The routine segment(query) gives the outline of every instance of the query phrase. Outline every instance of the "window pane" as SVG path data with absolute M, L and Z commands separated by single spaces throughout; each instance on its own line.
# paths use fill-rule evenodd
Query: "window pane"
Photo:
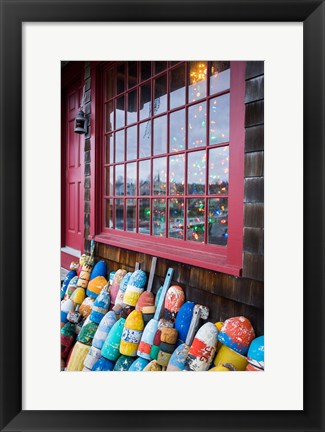
M 139 233 L 148 234 L 150 234 L 150 200 L 148 199 L 139 199 Z
M 151 154 L 151 120 L 147 121 L 147 122 L 140 124 L 139 139 L 139 158 L 149 157 Z
M 194 198 L 196 199 L 187 199 L 187 232 L 186 239 L 190 241 L 195 241 L 199 243 L 204 243 L 204 235 L 205 213 L 205 204 L 204 199 Z
M 120 230 L 124 230 L 124 200 L 122 199 L 115 199 L 115 229 Z
M 127 161 L 132 160 L 137 158 L 137 126 L 132 126 L 126 130 L 127 138 Z
M 165 195 L 166 193 L 166 161 L 166 157 L 155 159 L 153 161 L 153 181 L 154 195 Z
M 139 164 L 139 195 L 150 195 L 150 160 L 146 160 L 144 161 L 140 161 Z
M 220 61 L 215 61 L 211 63 L 210 74 L 210 95 L 229 89 L 230 87 L 230 62 Z
M 155 72 L 156 74 L 160 72 L 161 72 L 167 68 L 167 61 L 156 61 L 155 63 L 154 61 Z
M 113 228 L 113 200 L 111 199 L 105 199 L 105 227 L 109 228 Z
M 166 231 L 166 200 L 164 199 L 154 199 L 153 202 L 153 235 L 163 237 L 165 237 Z
M 170 152 L 174 152 L 181 151 L 185 149 L 185 109 L 183 109 L 170 114 L 170 136 L 169 134 L 170 142 Z
M 136 180 L 137 176 L 136 169 L 136 162 L 132 163 L 130 163 L 126 165 L 126 171 L 127 175 L 126 184 L 126 195 L 131 196 L 135 196 L 136 194 L 136 186 L 137 182 Z
M 169 195 L 183 195 L 184 193 L 185 166 L 185 154 L 175 155 L 169 158 Z
M 116 101 L 116 117 L 115 122 L 116 120 L 116 127 L 114 128 L 118 129 L 125 126 L 125 120 L 124 101 L 124 96 L 120 96 Z
M 105 164 L 114 163 L 114 141 L 112 135 L 107 135 L 106 138 L 105 159 Z
M 210 144 L 216 144 L 224 142 L 229 142 L 229 118 L 230 120 L 229 105 L 230 98 L 229 93 L 224 95 L 210 100 Z
M 108 100 L 114 97 L 115 95 L 115 85 L 116 75 L 115 68 L 112 68 L 107 72 L 106 77 L 106 100 Z
M 141 62 L 141 81 L 143 81 L 150 78 L 151 74 L 151 62 L 149 61 L 145 61 Z
M 113 168 L 112 166 L 110 167 L 106 167 L 105 170 L 105 194 L 106 196 L 110 196 L 114 195 L 113 186 Z
M 206 101 L 198 104 L 191 106 L 188 111 L 188 149 L 206 146 Z
M 128 62 L 128 88 L 135 87 L 133 86 L 137 85 L 137 62 Z
M 126 202 L 126 213 L 127 211 L 126 220 L 126 229 L 127 231 L 136 232 L 136 199 L 127 199 Z
M 137 120 L 137 90 L 131 91 L 133 92 L 128 93 L 128 101 L 127 120 L 127 124 L 135 123 Z
M 215 148 L 210 150 L 209 155 L 209 194 L 228 194 L 228 184 L 229 162 L 229 146 Z
M 152 115 L 151 114 L 151 85 L 152 84 L 148 83 L 140 87 L 140 120 L 147 118 Z
M 124 130 L 122 130 L 120 131 L 115 133 L 115 150 L 116 148 L 115 160 L 116 162 L 120 162 L 125 160 L 124 143 Z
M 154 115 L 160 114 L 161 113 L 166 112 L 167 108 L 167 75 L 163 75 L 155 80 L 155 86 L 154 107 Z
M 113 130 L 114 128 L 114 108 L 113 101 L 111 102 L 106 104 L 106 132 L 109 132 Z
M 228 236 L 228 198 L 212 198 L 208 200 L 209 211 L 208 209 L 208 244 L 226 245 Z
M 190 195 L 201 194 L 205 194 L 206 170 L 206 151 L 196 151 L 194 152 L 188 153 L 188 194 Z
M 117 67 L 117 94 L 124 92 L 125 88 L 125 66 L 126 65 L 122 64 Z
M 169 199 L 169 232 L 168 236 L 171 238 L 180 239 L 184 239 L 184 199 Z
M 122 165 L 116 165 L 115 168 L 115 195 L 118 196 L 124 196 L 124 164 Z
M 195 62 L 190 62 L 189 79 L 188 97 L 190 102 L 206 97 L 207 77 L 207 62 L 201 61 L 193 61 Z
M 173 69 L 170 73 L 170 109 L 172 109 L 185 104 L 185 65 L 181 65 L 179 68 Z
M 165 154 L 167 151 L 167 115 L 154 119 L 154 139 L 153 154 L 156 155 L 161 154 Z

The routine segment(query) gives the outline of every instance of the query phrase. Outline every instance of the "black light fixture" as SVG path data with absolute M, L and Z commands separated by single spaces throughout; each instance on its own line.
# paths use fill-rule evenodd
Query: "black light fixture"
M 80 107 L 74 122 L 74 132 L 80 134 L 85 134 L 87 131 L 87 119 L 83 110 L 82 111 L 82 107 Z

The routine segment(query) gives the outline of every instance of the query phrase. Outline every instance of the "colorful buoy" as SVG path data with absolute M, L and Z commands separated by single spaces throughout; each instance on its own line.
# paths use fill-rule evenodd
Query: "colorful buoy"
M 94 298 L 95 300 L 100 293 L 103 288 L 107 285 L 107 281 L 104 276 L 98 276 L 93 279 L 89 281 L 86 292 L 88 296 Z
M 185 370 L 200 371 L 204 371 L 208 370 L 213 360 L 216 350 L 218 331 L 215 325 L 211 322 L 207 322 L 198 330 L 188 353 L 185 365 Z
M 164 318 L 170 321 L 174 322 L 176 317 L 177 312 L 179 311 L 185 300 L 185 296 L 183 290 L 180 286 L 176 285 L 173 285 L 168 289 L 165 300 Z
M 178 336 L 177 345 L 179 345 L 186 342 L 186 338 L 189 330 L 193 314 L 195 303 L 190 301 L 186 301 L 181 307 L 177 315 L 175 323 L 175 328 L 178 332 Z
M 65 294 L 69 284 L 73 277 L 77 276 L 77 274 L 75 270 L 70 270 L 67 274 L 62 284 L 61 289 L 61 300 L 62 300 Z
M 259 336 L 252 341 L 249 347 L 249 349 L 247 355 L 248 362 L 252 365 L 258 368 L 263 369 L 264 369 L 264 336 Z
M 97 277 L 97 276 L 101 276 L 105 278 L 106 278 L 108 269 L 107 265 L 105 261 L 101 260 L 102 261 L 97 262 L 93 268 L 91 273 L 90 276 L 90 281 Z
M 144 327 L 144 323 L 141 312 L 135 309 L 127 318 L 125 322 L 120 345 L 120 353 L 127 356 L 134 357 L 137 355 L 137 351 L 141 338 Z
M 128 371 L 133 362 L 133 359 L 134 358 L 123 355 L 121 355 L 118 360 L 117 360 L 115 365 L 113 371 Z
M 84 324 L 77 338 L 78 341 L 86 345 L 91 345 L 92 343 L 93 338 L 97 330 L 98 326 L 98 324 L 94 322 L 90 321 L 88 321 L 88 322 Z
M 231 364 L 239 371 L 244 371 L 246 368 L 248 362 L 246 357 L 243 356 L 225 345 L 222 345 L 217 354 L 213 362 L 215 366 L 219 366 L 225 364 L 225 363 L 230 364 Z
M 224 323 L 221 330 L 218 335 L 218 340 L 223 344 L 227 346 L 237 352 L 245 356 L 247 354 L 249 346 L 252 341 L 255 337 L 255 333 L 251 323 L 248 319 L 242 316 L 228 318 Z
M 100 350 L 93 346 L 92 345 L 85 359 L 84 364 L 85 367 L 91 370 L 95 363 L 101 358 L 101 354 Z
M 145 285 L 147 281 L 147 276 L 145 272 L 141 270 L 136 270 L 131 276 L 128 283 L 126 291 L 124 295 L 124 299 L 123 300 L 124 304 L 131 306 L 135 306 L 138 300 L 144 289 Z
M 84 361 L 89 351 L 90 347 L 91 346 L 78 342 L 76 342 L 71 353 L 67 366 L 67 371 L 82 371 L 84 363 Z
M 95 347 L 101 350 L 104 343 L 110 331 L 117 320 L 116 315 L 113 311 L 108 311 L 101 321 L 95 334 L 92 344 Z
M 120 285 L 124 277 L 127 273 L 127 271 L 123 269 L 120 269 L 116 271 L 116 272 L 113 279 L 110 290 L 111 302 L 113 304 L 115 304 L 117 295 L 120 287 Z
M 83 318 L 87 318 L 91 313 L 95 300 L 91 297 L 86 297 L 85 299 L 80 306 L 79 310 Z
M 62 360 L 67 358 L 71 348 L 72 347 L 76 336 L 75 331 L 75 324 L 73 324 L 69 322 L 67 322 L 63 327 L 61 330 L 61 356 Z
M 101 357 L 93 366 L 91 370 L 96 372 L 99 371 L 113 371 L 115 364 L 116 363 L 103 357 Z
M 108 290 L 108 283 L 102 290 L 96 299 L 91 311 L 90 317 L 91 321 L 95 322 L 95 323 L 99 324 L 102 319 L 107 312 L 108 312 L 110 304 L 110 294 Z
M 140 357 L 138 357 L 132 364 L 128 370 L 128 371 L 135 372 L 143 371 L 145 367 L 149 364 L 149 360 L 144 359 Z
M 127 285 L 129 281 L 131 276 L 132 276 L 132 272 L 128 272 L 123 278 L 120 284 L 119 289 L 117 295 L 115 299 L 115 305 L 122 305 L 123 303 L 124 295 L 127 288 Z
M 105 341 L 101 350 L 102 356 L 112 361 L 116 361 L 120 355 L 120 351 L 119 351 L 121 340 L 122 335 L 125 322 L 125 318 L 120 318 L 113 326 L 110 331 Z
M 70 281 L 67 288 L 65 293 L 64 296 L 64 300 L 69 299 L 72 294 L 75 290 L 77 285 L 78 280 L 78 276 L 76 274 Z

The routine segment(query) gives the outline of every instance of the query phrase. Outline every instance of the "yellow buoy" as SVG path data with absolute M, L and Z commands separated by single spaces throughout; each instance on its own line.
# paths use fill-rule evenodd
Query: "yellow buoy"
M 84 366 L 84 361 L 90 349 L 90 346 L 77 342 L 74 347 L 69 360 L 66 370 L 69 371 L 82 371 Z
M 224 345 L 222 345 L 217 354 L 214 360 L 214 365 L 216 366 L 223 365 L 227 363 L 231 364 L 235 367 L 237 371 L 244 371 L 246 367 L 248 362 L 246 357 L 245 357 Z
M 227 371 L 230 371 L 230 369 L 229 369 L 223 365 L 218 365 L 220 366 L 217 366 L 213 368 L 210 369 L 209 372 Z
M 144 323 L 141 311 L 134 310 L 127 318 L 125 322 L 121 340 L 120 349 L 120 353 L 127 356 L 136 356 L 137 354 L 138 345 L 139 345 L 144 327 Z
M 70 298 L 76 305 L 81 305 L 85 299 L 86 295 L 85 289 L 80 287 L 73 292 Z

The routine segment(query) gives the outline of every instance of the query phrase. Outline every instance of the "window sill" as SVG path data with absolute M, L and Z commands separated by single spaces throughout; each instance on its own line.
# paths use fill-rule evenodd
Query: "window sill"
M 211 270 L 235 276 L 241 276 L 241 267 L 231 265 L 227 263 L 227 257 L 219 254 L 200 251 L 195 252 L 192 250 L 179 247 L 169 247 L 165 245 L 155 243 L 151 241 L 135 239 L 114 234 L 103 233 L 94 237 L 94 240 L 97 242 L 143 253 L 186 264 Z

